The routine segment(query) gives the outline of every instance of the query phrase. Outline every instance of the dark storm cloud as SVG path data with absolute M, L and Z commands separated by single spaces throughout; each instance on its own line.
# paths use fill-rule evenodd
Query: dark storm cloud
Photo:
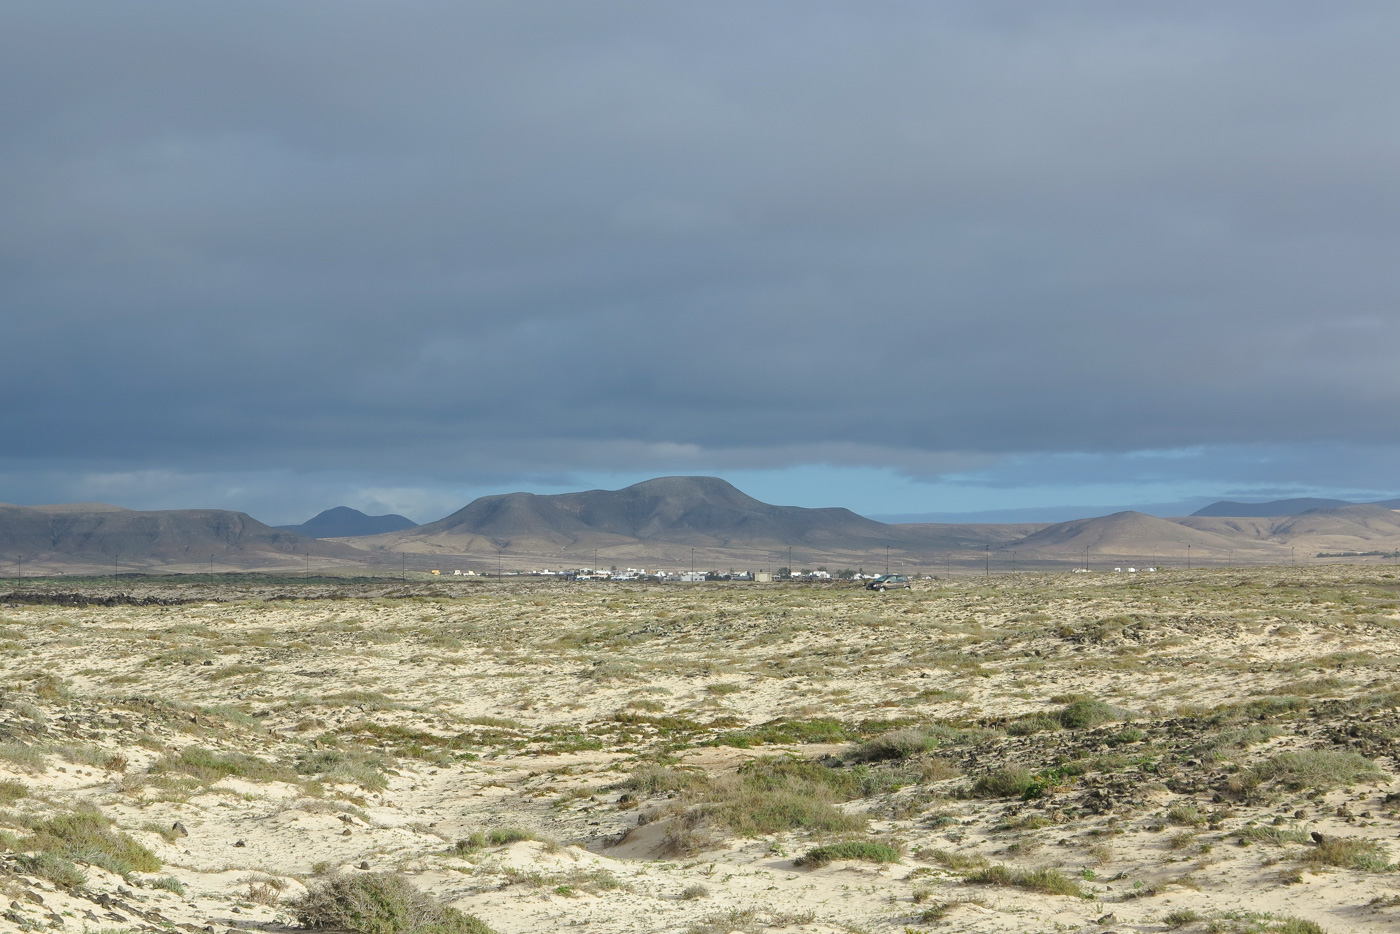
M 6 311 L 0 428 L 7 465 L 100 469 L 351 469 L 428 477 L 697 464 L 772 467 L 808 462 L 888 465 L 929 476 L 994 455 L 1393 441 L 1397 398 L 1400 105 L 1392 46 L 1400 12 L 1385 4 L 969 4 L 327 3 L 206 5 L 13 3 L 0 42 L 0 301 Z

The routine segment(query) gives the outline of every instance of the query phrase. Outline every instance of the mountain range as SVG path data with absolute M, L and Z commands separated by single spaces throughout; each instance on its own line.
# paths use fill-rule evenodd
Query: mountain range
M 0 558 L 19 563 L 26 560 L 36 570 L 46 567 L 98 571 L 144 570 L 156 566 L 179 568 L 207 567 L 211 559 L 220 567 L 248 569 L 287 565 L 313 557 L 320 561 L 354 561 L 364 553 L 339 542 L 324 542 L 272 528 L 241 512 L 213 509 L 140 511 L 104 504 L 85 503 L 48 506 L 20 506 L 0 504 Z
M 649 567 L 774 568 L 779 565 L 916 569 L 1063 566 L 1081 563 L 1271 563 L 1349 553 L 1389 553 L 1400 549 L 1400 514 L 1388 504 L 1355 504 L 1325 501 L 1323 506 L 1275 516 L 1223 515 L 1210 507 L 1186 518 L 1162 518 L 1132 511 L 1057 523 L 981 524 L 881 523 L 843 508 L 809 508 L 767 504 L 714 477 L 662 477 L 617 490 L 545 495 L 524 492 L 482 497 L 441 519 L 418 527 L 402 516 L 370 516 L 344 506 L 331 509 L 298 526 L 272 528 L 242 513 L 208 509 L 142 512 L 104 504 L 0 507 L 0 561 L 24 561 L 35 571 L 96 573 L 113 566 L 131 570 L 199 570 L 213 564 L 228 569 L 407 567 L 411 556 L 415 567 L 524 568 L 629 565 Z M 1288 509 L 1300 501 L 1279 501 Z
M 1334 499 L 1312 498 L 1295 498 L 1257 503 L 1245 503 L 1225 500 L 1213 503 L 1190 514 L 1197 517 L 1238 517 L 1261 518 L 1292 516 L 1318 509 L 1327 509 L 1358 505 L 1376 505 L 1391 509 L 1400 509 L 1400 499 L 1363 503 Z
M 275 526 L 280 530 L 292 532 L 306 537 L 320 539 L 365 536 L 399 531 L 417 527 L 416 523 L 400 515 L 394 514 L 371 516 L 350 507 L 338 506 L 324 511 L 307 521 L 298 525 Z

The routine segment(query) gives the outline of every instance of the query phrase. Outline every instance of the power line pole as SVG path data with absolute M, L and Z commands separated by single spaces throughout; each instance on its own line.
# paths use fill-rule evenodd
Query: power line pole
M 990 576 L 990 546 L 986 545 L 984 548 L 984 570 L 986 578 Z

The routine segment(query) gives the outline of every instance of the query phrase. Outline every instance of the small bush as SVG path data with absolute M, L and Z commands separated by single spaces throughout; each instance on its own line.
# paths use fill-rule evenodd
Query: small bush
M 993 865 L 966 875 L 967 883 L 1001 886 L 1012 886 L 1044 894 L 1082 897 L 1084 893 L 1077 882 L 1055 869 L 1039 869 L 1028 872 L 1015 870 L 1003 865 Z
M 1200 920 L 1202 916 L 1194 910 L 1189 908 L 1181 908 L 1168 913 L 1162 920 L 1169 928 L 1173 929 L 1181 927 L 1194 922 Z
M 971 787 L 970 792 L 973 796 L 981 798 L 996 798 L 1021 797 L 1036 784 L 1036 778 L 1028 769 L 1018 766 L 1009 766 L 979 777 Z
M 821 743 L 848 742 L 856 738 L 847 726 L 840 721 L 832 719 L 790 720 L 772 720 L 754 727 L 722 734 L 713 741 L 715 745 L 724 745 L 746 748 L 756 745 L 772 744 Z
M 375 756 L 354 753 L 333 748 L 310 751 L 299 757 L 294 766 L 298 774 L 314 776 L 319 780 L 334 784 L 353 784 L 369 791 L 380 791 L 387 788 L 388 780 L 383 772 L 384 762 Z
M 1327 934 L 1326 930 L 1315 922 L 1294 917 L 1284 918 L 1276 925 L 1268 929 L 1275 934 Z
M 286 882 L 274 876 L 258 873 L 242 878 L 239 883 L 245 886 L 245 897 L 250 901 L 255 903 L 269 906 L 276 905 L 280 899 L 282 891 L 286 888 Z
M 536 835 L 529 831 L 517 828 L 499 828 L 488 831 L 474 831 L 466 837 L 458 840 L 454 846 L 454 854 L 464 856 L 489 846 L 503 846 L 511 843 L 536 839 Z
M 703 786 L 706 782 L 705 774 L 697 771 L 672 768 L 648 763 L 637 768 L 625 779 L 616 786 L 635 793 L 654 795 L 689 790 Z
M 0 744 L 0 759 L 15 767 L 27 772 L 43 772 L 46 767 L 44 750 L 36 746 L 30 746 L 20 742 L 5 742 Z
M 168 891 L 180 896 L 184 896 L 186 890 L 184 884 L 177 878 L 173 876 L 168 876 L 150 882 L 151 887 Z
M 968 872 L 987 868 L 988 864 L 986 858 L 978 854 L 964 854 L 943 850 L 920 850 L 919 857 L 931 860 L 948 869 L 959 872 Z
M 1045 713 L 1039 713 L 1021 717 L 1013 721 L 1006 726 L 1006 732 L 1013 736 L 1022 736 L 1059 729 L 1061 725 L 1059 720 Z
M 212 785 L 227 777 L 235 777 L 253 781 L 294 781 L 296 777 L 289 769 L 261 759 L 239 753 L 219 753 L 205 748 L 192 746 L 175 753 L 168 754 L 153 765 L 151 771 L 155 773 L 180 773 L 190 775 L 204 785 Z
M 28 793 L 27 787 L 21 782 L 13 780 L 2 780 L 0 784 L 0 805 L 7 805 L 19 799 L 26 797 Z
M 683 889 L 679 895 L 679 899 L 684 900 L 694 900 L 709 897 L 710 891 L 704 884 L 693 884 Z
M 825 866 L 836 860 L 860 860 L 877 863 L 890 863 L 899 861 L 899 851 L 889 845 L 866 841 L 846 841 L 838 843 L 815 847 L 794 861 L 794 865 L 815 868 Z
M 48 880 L 59 886 L 74 887 L 85 885 L 87 881 L 87 875 L 71 860 L 50 852 L 20 855 L 17 859 L 17 864 L 23 872 Z
M 1278 826 L 1268 826 L 1254 825 L 1244 828 L 1240 835 L 1244 839 L 1280 845 L 1287 844 L 1307 844 L 1311 842 L 1310 836 L 1301 829 Z
M 1388 863 L 1386 850 L 1375 840 L 1351 838 L 1328 838 L 1304 854 L 1304 861 L 1314 866 L 1326 866 L 1376 872 L 1396 871 L 1397 866 Z
M 1194 804 L 1176 804 L 1166 812 L 1166 818 L 1168 822 L 1180 826 L 1194 827 L 1203 825 L 1207 822 L 1206 818 Z
M 936 748 L 939 744 L 938 738 L 929 732 L 916 728 L 907 728 L 884 733 L 856 747 L 848 756 L 852 761 L 867 762 L 890 760 L 901 760 Z
M 1115 707 L 1097 699 L 1084 698 L 1073 701 L 1060 710 L 1056 716 L 1062 726 L 1067 729 L 1085 729 L 1124 719 L 1128 712 L 1123 709 Z
M 306 895 L 291 903 L 299 922 L 306 928 L 327 928 L 363 934 L 492 934 L 491 929 L 478 919 L 442 904 L 417 888 L 400 873 L 365 873 L 354 876 L 335 876 L 323 881 L 313 881 Z
M 668 817 L 672 819 L 667 835 L 667 847 L 678 852 L 693 852 L 718 842 L 710 829 L 720 829 L 748 837 L 794 830 L 824 833 L 863 832 L 867 818 L 843 812 L 837 804 L 881 790 L 890 790 L 887 773 L 876 773 L 865 766 L 837 768 L 801 759 L 768 757 L 746 762 L 735 774 L 693 784 L 678 798 L 660 811 L 642 815 L 641 823 Z
M 88 807 L 66 814 L 62 814 L 41 822 L 34 827 L 33 835 L 24 841 L 25 848 L 58 855 L 67 859 L 85 862 L 124 876 L 137 872 L 154 872 L 161 868 L 162 863 L 154 853 L 126 834 L 111 828 L 111 822 L 94 808 Z
M 1275 780 L 1291 790 L 1309 790 L 1324 791 L 1337 787 L 1353 784 L 1362 780 L 1382 779 L 1383 773 L 1373 762 L 1357 753 L 1326 750 L 1306 750 L 1281 753 L 1255 767 L 1251 773 L 1262 781 Z

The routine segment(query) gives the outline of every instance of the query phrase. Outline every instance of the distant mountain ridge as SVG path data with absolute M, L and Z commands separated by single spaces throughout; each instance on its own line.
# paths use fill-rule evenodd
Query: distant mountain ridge
M 369 516 L 348 507 L 336 507 L 299 526 L 271 528 L 242 513 L 219 510 L 140 511 L 93 503 L 33 507 L 0 505 L 0 560 L 30 567 L 98 572 L 119 558 L 122 569 L 196 570 L 214 558 L 221 567 L 268 568 L 316 564 L 343 566 L 404 565 L 406 555 L 437 555 L 436 568 L 479 568 L 512 562 L 542 569 L 617 565 L 768 569 L 784 565 L 880 568 L 995 567 L 1064 566 L 1094 557 L 1128 565 L 1244 562 L 1271 563 L 1351 556 L 1386 558 L 1400 549 L 1400 500 L 1361 505 L 1327 500 L 1277 501 L 1273 504 L 1224 504 L 1223 510 L 1313 507 L 1289 516 L 1198 515 L 1168 519 L 1133 511 L 1055 523 L 882 523 L 840 507 L 814 508 L 766 504 L 716 477 L 661 477 L 620 489 L 545 495 L 523 492 L 481 497 L 440 520 L 418 527 L 402 516 Z M 375 531 L 375 522 L 400 526 L 392 531 Z
M 418 527 L 417 523 L 397 514 L 371 516 L 350 507 L 338 506 L 323 511 L 311 519 L 298 525 L 286 525 L 273 527 L 280 530 L 292 532 L 311 538 L 318 539 L 367 536 L 400 531 Z
M 1376 505 L 1391 509 L 1400 509 L 1400 498 L 1367 504 L 1335 499 L 1313 498 L 1296 498 L 1257 503 L 1245 503 L 1233 501 L 1217 501 L 1190 514 L 1195 517 L 1222 517 L 1261 518 L 1299 515 L 1314 509 L 1327 509 L 1359 505 Z
M 304 557 L 348 559 L 364 554 L 349 546 L 318 541 L 265 525 L 244 513 L 217 509 L 139 511 L 99 504 L 67 504 L 35 507 L 0 505 L 0 555 L 26 555 L 31 562 L 48 560 L 69 563 L 91 563 L 103 568 L 115 560 L 128 570 L 148 564 L 201 566 L 212 557 L 221 565 L 258 566 Z
M 544 495 L 522 492 L 482 497 L 445 518 L 382 539 L 381 546 L 414 543 L 439 547 L 481 550 L 534 548 L 556 551 L 577 547 L 598 548 L 641 542 L 720 548 L 742 545 L 748 547 L 873 547 L 889 545 L 893 528 L 842 508 L 812 508 L 769 505 L 746 495 L 722 479 L 711 477 L 662 477 L 617 490 Z

